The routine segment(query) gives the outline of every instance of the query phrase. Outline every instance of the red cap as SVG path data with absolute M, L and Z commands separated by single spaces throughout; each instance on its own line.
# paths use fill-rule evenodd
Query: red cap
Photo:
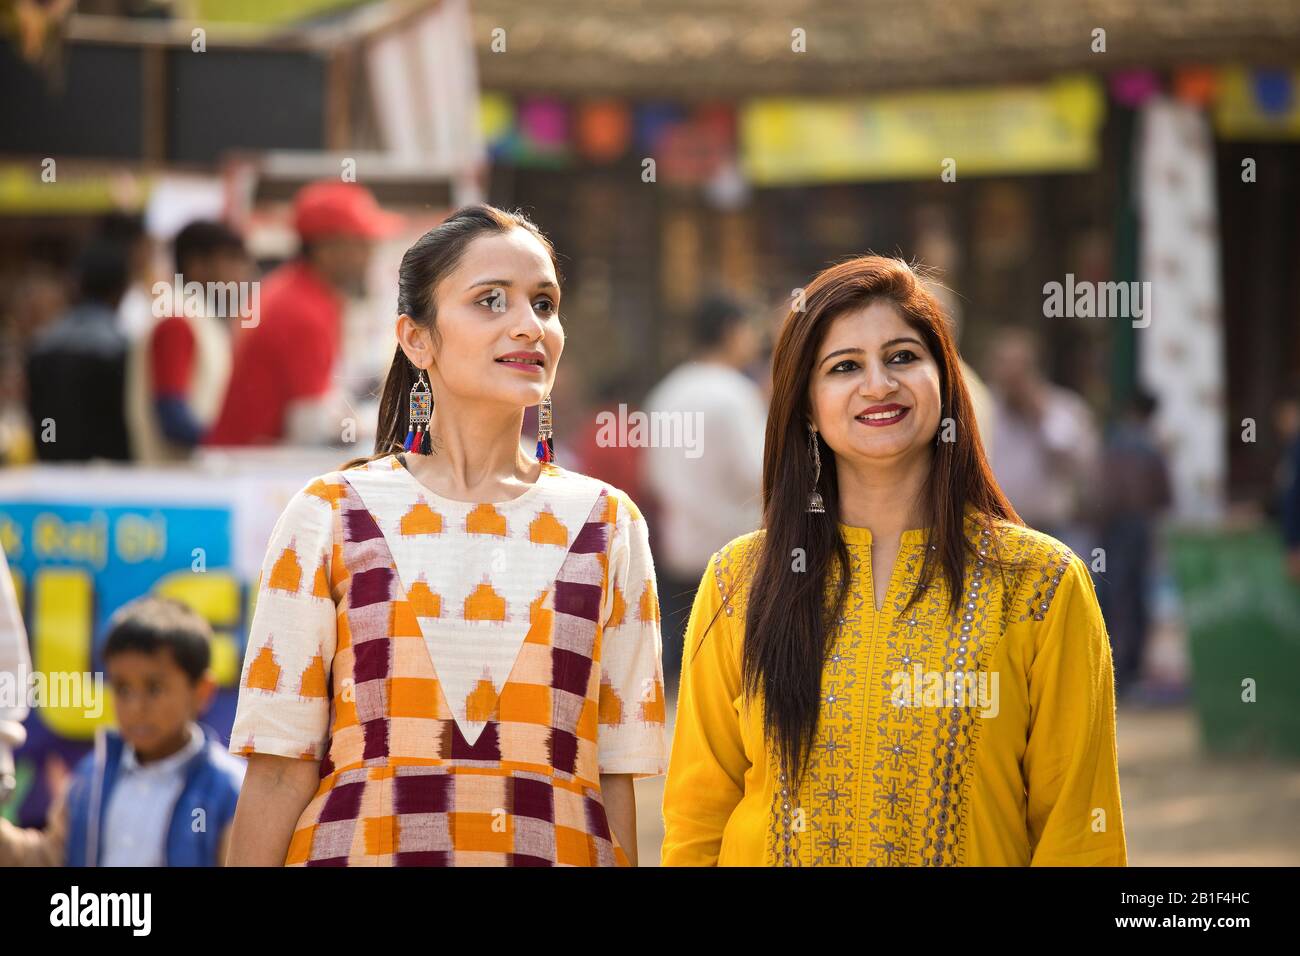
M 294 225 L 300 237 L 306 239 L 340 235 L 367 238 L 384 238 L 396 232 L 404 222 L 404 217 L 380 209 L 371 191 L 358 184 L 331 180 L 324 180 L 307 185 L 298 192 L 294 205 Z

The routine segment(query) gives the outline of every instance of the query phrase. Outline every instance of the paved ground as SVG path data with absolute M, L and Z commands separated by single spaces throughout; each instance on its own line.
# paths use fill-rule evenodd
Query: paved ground
M 1121 783 L 1130 866 L 1293 866 L 1300 865 L 1300 765 L 1265 760 L 1209 757 L 1200 752 L 1196 721 L 1190 709 L 1181 706 L 1150 710 L 1121 704 L 1118 729 Z M 640 863 L 646 866 L 658 865 L 662 834 L 661 806 L 663 777 L 637 782 Z
M 1131 866 L 1300 866 L 1300 764 L 1261 759 L 1210 757 L 1200 751 L 1196 720 L 1188 708 L 1143 711 L 1121 708 L 1118 727 L 1121 785 Z

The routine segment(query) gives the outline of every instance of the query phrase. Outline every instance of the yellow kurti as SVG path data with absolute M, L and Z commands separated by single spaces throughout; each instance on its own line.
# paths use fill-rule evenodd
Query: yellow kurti
M 1087 566 L 1055 538 L 1001 522 L 994 531 L 1012 568 L 970 562 L 959 618 L 948 615 L 948 586 L 940 573 L 912 609 L 902 610 L 919 576 L 927 535 L 919 529 L 904 533 L 882 611 L 874 608 L 870 531 L 841 525 L 851 558 L 851 590 L 823 672 L 821 713 L 808 771 L 798 789 L 785 788 L 761 726 L 761 703 L 742 700 L 740 670 L 747 582 L 763 532 L 740 537 L 714 555 L 697 594 L 687 631 L 674 738 L 664 798 L 663 865 L 1069 865 L 1127 865 L 1116 755 L 1114 682 L 1109 642 Z M 990 544 L 968 519 L 967 532 L 977 546 Z

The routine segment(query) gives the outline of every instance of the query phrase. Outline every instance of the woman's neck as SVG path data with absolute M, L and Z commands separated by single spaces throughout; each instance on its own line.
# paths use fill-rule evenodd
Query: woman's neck
M 836 464 L 841 522 L 849 526 L 867 528 L 876 540 L 898 540 L 904 531 L 925 527 L 927 521 L 924 505 L 925 483 L 934 456 L 928 449 L 922 453 L 910 455 L 906 458 L 888 462 L 853 460 L 837 457 Z
M 432 455 L 407 455 L 407 465 L 417 477 L 440 494 L 453 499 L 472 500 L 501 491 L 534 483 L 540 470 L 536 461 L 524 453 L 519 443 L 524 409 L 485 405 L 477 402 L 458 403 L 445 398 L 435 403 L 430 429 Z

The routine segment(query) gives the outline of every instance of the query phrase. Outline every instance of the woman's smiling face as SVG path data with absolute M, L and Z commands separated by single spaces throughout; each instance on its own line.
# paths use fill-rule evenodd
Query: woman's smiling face
M 830 447 L 840 457 L 883 464 L 925 449 L 933 441 L 941 415 L 940 368 L 920 333 L 903 318 L 898 308 L 887 300 L 877 300 L 833 319 L 819 348 L 808 388 L 812 422 Z
M 455 268 L 435 288 L 437 334 L 431 375 L 458 397 L 522 406 L 536 405 L 550 392 L 565 340 L 559 317 L 560 290 L 553 263 L 544 246 L 527 229 L 515 228 L 503 233 L 486 234 L 473 240 Z

